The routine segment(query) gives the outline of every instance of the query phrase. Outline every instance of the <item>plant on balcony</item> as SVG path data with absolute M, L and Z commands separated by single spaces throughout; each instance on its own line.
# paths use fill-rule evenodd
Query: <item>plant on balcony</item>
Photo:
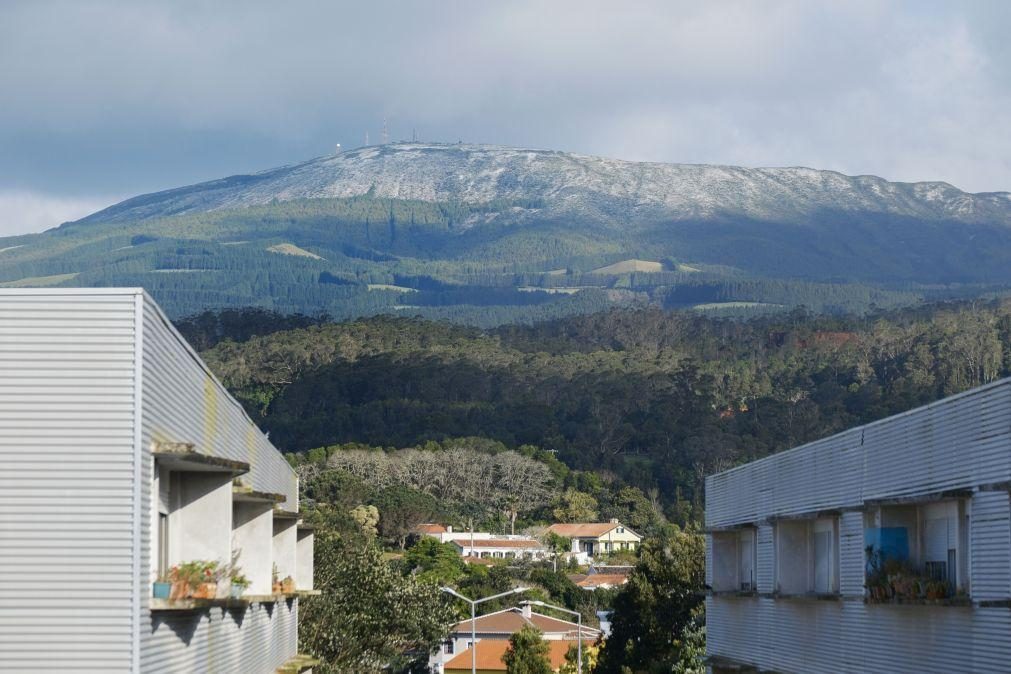
M 172 584 L 170 599 L 175 600 L 188 598 L 203 599 L 215 598 L 220 575 L 219 562 L 213 561 L 195 560 L 197 561 L 186 562 L 173 567 L 169 573 Z
M 281 589 L 282 593 L 289 594 L 295 592 L 295 582 L 293 578 L 289 575 L 284 578 L 281 582 Z
M 171 576 L 171 572 L 165 572 L 158 575 L 157 580 L 153 583 L 152 594 L 153 598 L 162 599 L 169 599 L 171 595 L 171 591 L 173 584 Z
M 237 568 L 233 568 L 233 573 L 230 577 L 231 583 L 230 594 L 231 598 L 236 599 L 241 598 L 242 595 L 252 582 L 240 572 L 239 573 Z
M 272 592 L 275 594 L 281 594 L 283 591 L 281 582 L 279 579 L 279 572 L 278 568 L 275 563 L 272 567 Z
M 866 584 L 868 599 L 875 603 L 886 602 L 894 600 L 902 601 L 921 600 L 938 600 L 952 597 L 955 593 L 950 583 L 925 573 L 906 560 L 901 560 L 885 555 L 870 545 L 866 550 L 867 558 Z

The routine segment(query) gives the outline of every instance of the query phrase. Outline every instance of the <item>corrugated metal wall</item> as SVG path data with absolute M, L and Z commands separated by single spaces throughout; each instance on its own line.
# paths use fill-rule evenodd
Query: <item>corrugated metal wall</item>
M 190 613 L 156 613 L 144 645 L 142 671 L 146 674 L 234 673 L 253 674 L 272 672 L 297 652 L 297 599 L 275 604 L 258 603 L 241 610 L 216 609 Z
M 133 653 L 135 578 L 132 562 L 134 513 L 135 294 L 129 291 L 0 290 L 0 508 L 0 671 L 129 671 Z
M 297 511 L 298 487 L 294 471 L 184 341 L 153 301 L 146 294 L 143 298 L 142 449 L 144 453 L 143 506 L 146 516 L 142 540 L 142 568 L 151 571 L 151 446 L 158 441 L 194 443 L 199 452 L 250 463 L 252 471 L 241 478 L 258 491 L 286 494 L 285 510 Z M 148 609 L 150 592 L 145 592 L 141 617 L 141 672 L 271 672 L 297 653 L 297 600 L 276 604 L 254 604 L 241 611 L 213 610 L 209 612 L 152 614 Z
M 865 672 L 888 671 L 944 672 L 1011 671 L 1011 609 L 979 606 L 980 600 L 1011 600 L 1011 501 L 1006 491 L 980 491 L 979 487 L 1011 479 L 1011 381 L 1005 380 L 921 408 L 769 457 L 708 478 L 706 518 L 709 528 L 764 522 L 769 517 L 809 514 L 822 510 L 840 510 L 840 601 L 811 601 L 749 597 L 712 597 L 707 600 L 707 652 L 782 672 Z M 974 490 L 969 509 L 972 607 L 866 605 L 862 600 L 864 579 L 863 503 L 868 500 L 936 494 L 953 489 Z M 774 563 L 774 550 L 759 527 L 758 565 L 760 582 Z

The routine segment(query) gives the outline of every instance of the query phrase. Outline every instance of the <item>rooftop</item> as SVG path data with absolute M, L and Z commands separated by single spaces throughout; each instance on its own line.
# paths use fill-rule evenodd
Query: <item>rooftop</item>
M 579 538 L 588 537 L 597 538 L 605 534 L 622 525 L 618 522 L 609 522 L 605 523 L 568 523 L 551 525 L 548 529 L 548 531 L 567 538 Z M 630 533 L 637 536 L 631 529 L 624 527 L 626 532 Z
M 502 659 L 509 647 L 509 642 L 503 639 L 499 640 L 483 639 L 477 643 L 476 654 L 476 670 L 506 671 L 506 667 Z M 566 654 L 570 647 L 576 646 L 576 640 L 555 640 L 546 642 L 549 646 L 549 657 L 552 669 L 556 670 L 564 664 Z M 472 658 L 471 649 L 465 649 L 446 663 L 444 667 L 445 674 L 454 674 L 458 672 L 471 672 Z M 584 646 L 589 645 L 584 639 Z
M 472 541 L 463 538 L 452 541 L 457 545 L 461 547 L 472 547 L 477 548 L 481 547 L 500 548 L 538 548 L 543 547 L 539 542 L 533 539 L 510 539 L 502 538 L 476 539 Z
M 476 632 L 486 634 L 497 634 L 510 635 L 521 630 L 524 626 L 531 625 L 546 634 L 571 634 L 574 638 L 578 629 L 577 623 L 559 619 L 538 613 L 530 612 L 529 617 L 524 616 L 522 610 L 515 607 L 477 617 L 475 624 Z M 471 623 L 469 619 L 459 623 L 452 629 L 452 633 L 471 633 Z M 600 631 L 584 625 L 583 630 L 584 638 L 596 638 Z

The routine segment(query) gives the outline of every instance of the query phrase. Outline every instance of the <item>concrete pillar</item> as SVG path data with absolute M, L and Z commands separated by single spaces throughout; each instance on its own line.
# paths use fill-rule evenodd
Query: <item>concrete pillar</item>
M 268 503 L 246 502 L 235 502 L 233 508 L 232 550 L 240 553 L 237 562 L 243 574 L 252 582 L 246 592 L 250 594 L 271 594 L 271 579 L 273 552 L 273 520 L 272 505 Z

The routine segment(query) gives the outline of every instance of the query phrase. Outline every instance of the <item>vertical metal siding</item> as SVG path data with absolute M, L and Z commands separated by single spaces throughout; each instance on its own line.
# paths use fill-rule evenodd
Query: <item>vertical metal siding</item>
M 1005 380 L 924 407 L 757 461 L 707 478 L 706 525 L 718 527 L 760 522 L 771 516 L 809 513 L 825 509 L 840 509 L 840 589 L 843 601 L 804 601 L 784 599 L 711 597 L 707 601 L 707 651 L 766 669 L 785 672 L 916 671 L 920 672 L 1007 671 L 1011 655 L 1011 609 L 979 606 L 981 600 L 1011 600 L 1011 501 L 1006 491 L 975 491 L 982 485 L 1011 480 L 1011 381 Z M 969 505 L 972 607 L 864 605 L 863 502 L 871 499 L 935 494 L 952 489 L 975 490 Z M 774 549 L 759 526 L 759 582 L 774 563 Z
M 135 386 L 135 291 L 82 291 L 0 289 L 0 458 L 5 466 L 0 475 L 0 670 L 129 672 L 132 660 L 135 587 L 133 553 Z

